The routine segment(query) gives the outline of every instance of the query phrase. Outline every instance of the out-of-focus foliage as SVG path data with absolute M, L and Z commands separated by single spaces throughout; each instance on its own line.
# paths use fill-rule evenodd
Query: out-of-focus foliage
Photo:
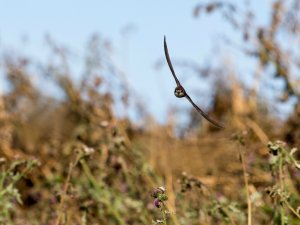
M 238 52 L 239 60 L 238 58 L 237 63 L 241 62 L 252 66 L 250 71 L 247 67 L 238 68 L 233 66 L 235 62 L 231 63 L 227 61 L 216 66 L 200 68 L 197 65 L 189 64 L 192 69 L 196 68 L 200 76 L 210 76 L 215 78 L 217 87 L 214 95 L 212 111 L 220 118 L 230 113 L 236 123 L 237 127 L 242 128 L 247 122 L 243 118 L 251 119 L 255 118 L 254 121 L 259 123 L 262 128 L 267 124 L 262 122 L 269 119 L 264 116 L 274 115 L 279 118 L 280 111 L 276 111 L 277 106 L 287 104 L 295 104 L 294 113 L 291 114 L 288 125 L 290 130 L 295 132 L 287 132 L 286 136 L 286 140 L 293 144 L 297 142 L 299 123 L 296 122 L 299 117 L 297 112 L 300 92 L 299 85 L 300 78 L 299 74 L 300 70 L 299 64 L 300 58 L 298 48 L 296 47 L 300 40 L 299 35 L 300 30 L 299 1 L 295 0 L 286 1 L 278 0 L 274 0 L 269 3 L 268 12 L 263 15 L 264 21 L 260 21 L 261 15 L 256 11 L 259 6 L 259 1 L 240 1 L 238 4 L 231 1 L 208 1 L 208 3 L 199 3 L 194 10 L 194 16 L 199 19 L 206 15 L 211 16 L 218 14 L 224 19 L 224 24 L 229 24 L 232 28 L 229 33 L 221 33 L 221 39 L 226 46 L 226 51 Z M 234 33 L 240 39 L 231 40 L 229 34 Z M 196 124 L 194 119 L 191 124 Z M 274 112 L 266 112 L 270 110 Z
M 41 71 L 41 76 L 46 75 L 45 82 L 54 82 L 64 94 L 59 100 L 44 95 L 42 89 L 32 84 L 29 59 L 21 58 L 12 55 L 3 57 L 4 67 L 9 87 L 8 93 L 1 97 L 1 159 L 6 159 L 2 164 L 3 173 L 4 197 L 8 195 L 10 187 L 15 188 L 18 201 L 23 203 L 9 206 L 10 213 L 6 213 L 7 221 L 1 217 L 2 224 L 8 224 L 8 220 L 15 222 L 11 224 L 64 224 L 69 223 L 76 224 L 113 224 L 147 224 L 151 219 L 151 210 L 148 206 L 150 197 L 145 187 L 152 187 L 157 178 L 146 162 L 138 147 L 133 145 L 128 135 L 132 126 L 130 121 L 117 119 L 112 112 L 114 93 L 106 89 L 108 84 L 104 76 L 96 73 L 109 71 L 111 75 L 115 75 L 111 70 L 101 68 L 94 71 L 95 62 L 100 63 L 103 57 L 96 58 L 94 47 L 99 47 L 94 36 L 90 44 L 94 46 L 87 57 L 85 74 L 81 82 L 77 83 L 71 79 L 72 75 L 68 73 L 68 66 L 64 50 L 52 47 L 60 60 L 61 65 L 57 67 L 53 64 L 46 65 Z M 40 161 L 39 168 L 25 174 L 23 178 L 8 178 L 11 170 L 7 170 L 8 165 L 18 159 L 29 159 L 33 157 Z M 104 66 L 109 66 L 109 62 L 103 62 Z M 125 105 L 126 97 L 122 97 Z M 110 83 L 111 87 L 118 84 Z M 106 49 L 100 46 L 102 52 Z M 12 185 L 10 179 L 15 180 Z
M 69 61 L 70 51 L 57 45 L 51 38 L 46 38 L 54 56 L 47 63 L 37 64 L 29 58 L 3 53 L 1 68 L 9 88 L 0 98 L 0 200 L 0 224 L 81 224 L 205 224 L 252 224 L 293 224 L 299 224 L 300 189 L 298 150 L 292 147 L 299 145 L 299 82 L 296 75 L 299 68 L 296 48 L 281 42 L 283 34 L 298 40 L 299 26 L 299 10 L 298 1 L 274 1 L 271 5 L 270 23 L 264 26 L 255 26 L 255 13 L 245 6 L 241 12 L 240 6 L 219 1 L 195 6 L 195 16 L 201 16 L 205 13 L 220 13 L 241 35 L 245 42 L 242 47 L 232 42 L 227 42 L 256 62 L 255 85 L 246 86 L 236 75 L 241 72 L 225 66 L 200 68 L 194 62 L 185 64 L 207 77 L 214 74 L 218 77 L 213 94 L 211 111 L 214 117 L 223 119 L 226 129 L 221 131 L 207 125 L 199 125 L 199 115 L 191 113 L 189 123 L 183 131 L 175 133 L 177 122 L 176 114 L 170 114 L 167 124 L 159 125 L 149 115 L 138 97 L 129 86 L 125 76 L 113 63 L 110 43 L 94 35 L 89 41 L 81 79 L 73 80 L 73 70 Z M 284 101 L 296 97 L 295 110 L 286 122 L 277 120 L 275 115 L 261 98 L 257 88 L 261 77 L 271 75 L 272 80 L 281 79 L 285 85 L 280 91 Z M 126 111 L 131 106 L 144 122 L 139 127 L 125 115 L 122 119 L 116 116 L 116 104 Z M 57 98 L 45 95 L 44 88 L 51 83 L 62 95 Z M 287 144 L 279 141 L 268 142 L 275 139 L 285 140 Z M 38 77 L 38 83 L 32 77 Z

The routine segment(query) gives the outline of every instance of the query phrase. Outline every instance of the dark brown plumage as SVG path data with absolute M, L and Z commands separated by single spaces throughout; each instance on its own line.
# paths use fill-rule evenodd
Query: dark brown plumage
M 176 75 L 171 62 L 170 58 L 166 41 L 166 37 L 164 37 L 164 49 L 167 62 L 173 76 L 177 85 L 174 92 L 175 96 L 179 98 L 186 97 L 188 100 L 199 113 L 207 120 L 215 126 L 219 128 L 224 128 L 224 126 L 219 123 L 215 121 L 211 118 L 202 110 L 197 106 L 186 92 L 185 90 L 179 81 Z

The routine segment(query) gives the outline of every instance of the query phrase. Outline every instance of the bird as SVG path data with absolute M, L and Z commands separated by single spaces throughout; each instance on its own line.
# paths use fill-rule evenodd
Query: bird
M 164 36 L 164 50 L 167 63 L 174 78 L 177 86 L 175 87 L 174 94 L 177 98 L 182 98 L 184 97 L 188 99 L 188 100 L 192 105 L 204 118 L 215 126 L 221 129 L 224 129 L 225 127 L 223 125 L 209 117 L 203 110 L 198 107 L 187 93 L 184 88 L 181 84 L 176 75 L 171 62 L 169 54 L 166 40 L 166 36 Z

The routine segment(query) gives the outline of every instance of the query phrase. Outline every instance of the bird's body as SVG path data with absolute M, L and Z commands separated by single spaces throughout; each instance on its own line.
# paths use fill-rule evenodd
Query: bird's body
M 223 128 L 225 127 L 212 119 L 203 111 L 197 106 L 186 92 L 182 85 L 180 83 L 176 75 L 172 65 L 168 51 L 166 40 L 165 36 L 164 38 L 164 49 L 167 62 L 173 76 L 175 80 L 177 86 L 174 91 L 174 93 L 177 98 L 181 98 L 186 97 L 188 100 L 199 113 L 207 120 L 214 125 L 219 128 Z
M 177 86 L 174 91 L 174 95 L 178 98 L 186 97 L 186 93 L 183 87 L 181 86 Z

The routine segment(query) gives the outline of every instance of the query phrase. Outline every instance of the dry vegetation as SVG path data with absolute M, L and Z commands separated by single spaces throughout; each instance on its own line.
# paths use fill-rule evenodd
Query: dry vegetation
M 39 70 L 29 58 L 13 55 L 3 54 L 1 66 L 10 90 L 0 97 L 0 224 L 15 224 L 20 225 L 43 224 L 55 225 L 64 224 L 182 224 L 300 224 L 300 171 L 299 154 L 296 148 L 300 143 L 299 77 L 293 74 L 299 73 L 299 46 L 286 46 L 279 41 L 282 34 L 299 41 L 299 1 L 277 1 L 271 3 L 270 23 L 265 26 L 255 26 L 255 14 L 245 5 L 242 10 L 236 6 L 220 2 L 198 5 L 195 9 L 195 17 L 208 13 L 220 13 L 244 39 L 243 46 L 228 42 L 248 58 L 255 61 L 257 67 L 252 75 L 255 83 L 246 87 L 237 77 L 240 72 L 221 64 L 219 68 L 205 68 L 200 70 L 202 76 L 217 75 L 216 90 L 211 112 L 226 124 L 225 131 L 200 123 L 199 116 L 191 111 L 190 122 L 185 128 L 176 133 L 176 125 L 171 118 L 166 125 L 159 125 L 150 117 L 140 101 L 130 90 L 124 77 L 109 60 L 110 45 L 95 36 L 89 42 L 84 77 L 78 82 L 72 81 L 66 51 L 48 39 L 55 60 L 46 65 L 38 65 Z M 258 87 L 263 76 L 270 76 L 272 81 L 281 80 L 284 84 L 280 92 L 282 97 L 272 104 L 282 104 L 292 98 L 297 100 L 294 110 L 286 121 L 280 121 L 261 98 Z M 141 127 L 126 118 L 120 119 L 113 112 L 114 104 L 119 104 L 126 109 L 130 106 L 139 113 L 144 122 Z M 44 81 L 55 84 L 63 95 L 58 98 L 45 96 L 43 90 L 32 82 L 32 76 L 37 72 Z M 112 90 L 119 89 L 117 96 Z M 195 64 L 187 64 L 195 69 Z

